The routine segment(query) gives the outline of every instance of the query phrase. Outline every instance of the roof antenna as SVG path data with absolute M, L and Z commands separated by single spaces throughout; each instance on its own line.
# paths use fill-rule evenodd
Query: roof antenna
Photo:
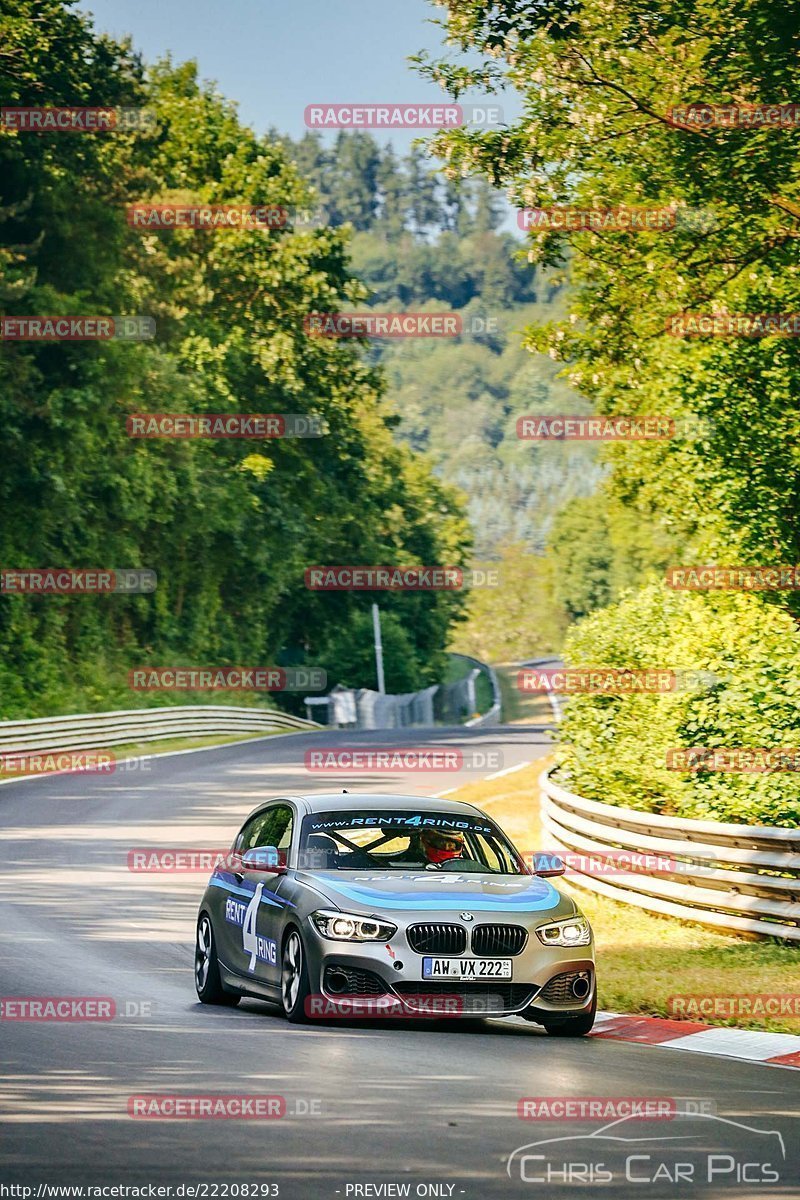
M 348 794 L 348 790 L 343 788 L 342 791 L 343 794 Z

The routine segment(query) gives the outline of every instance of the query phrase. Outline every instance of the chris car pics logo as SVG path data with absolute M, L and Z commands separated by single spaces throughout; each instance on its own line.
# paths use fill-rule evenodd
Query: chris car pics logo
M 714 1184 L 720 1189 L 750 1185 L 756 1187 L 779 1182 L 785 1169 L 786 1151 L 783 1135 L 777 1129 L 761 1129 L 710 1112 L 685 1110 L 671 1114 L 666 1133 L 660 1116 L 651 1120 L 638 1114 L 618 1118 L 588 1133 L 539 1139 L 516 1148 L 508 1157 L 506 1174 L 524 1184 L 566 1188 L 620 1184 L 657 1184 L 674 1189 L 669 1195 L 694 1194 L 694 1186 Z

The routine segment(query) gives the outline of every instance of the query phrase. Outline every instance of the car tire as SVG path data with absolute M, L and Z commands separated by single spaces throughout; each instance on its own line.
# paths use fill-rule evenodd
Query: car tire
M 241 999 L 240 995 L 227 991 L 222 983 L 211 921 L 207 913 L 201 913 L 198 919 L 196 936 L 194 973 L 197 995 L 201 1003 L 233 1007 L 237 1005 Z
M 586 1012 L 573 1017 L 566 1018 L 559 1021 L 544 1023 L 544 1027 L 548 1035 L 563 1037 L 576 1037 L 588 1035 L 595 1023 L 597 1002 L 596 991 L 590 1009 Z
M 307 1001 L 310 995 L 310 991 L 307 962 L 304 944 L 297 927 L 290 927 L 284 939 L 281 960 L 281 1002 L 285 1017 L 292 1023 L 303 1023 L 308 1020 Z

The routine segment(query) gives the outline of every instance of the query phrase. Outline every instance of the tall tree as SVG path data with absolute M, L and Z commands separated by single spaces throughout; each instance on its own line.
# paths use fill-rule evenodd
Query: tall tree
M 523 208 L 571 204 L 585 210 L 644 205 L 671 214 L 667 227 L 654 232 L 538 228 L 529 236 L 529 255 L 541 263 L 563 264 L 568 250 L 575 297 L 568 319 L 530 330 L 527 343 L 570 365 L 570 380 L 604 412 L 663 413 L 679 420 L 678 435 L 664 444 L 630 443 L 614 451 L 615 479 L 622 498 L 683 531 L 686 555 L 734 554 L 794 562 L 800 559 L 798 523 L 800 448 L 800 346 L 796 337 L 675 337 L 669 319 L 682 312 L 785 313 L 797 312 L 800 170 L 792 128 L 747 118 L 748 105 L 770 105 L 793 97 L 800 82 L 800 8 L 755 0 L 700 0 L 688 6 L 667 0 L 612 0 L 601 6 L 448 0 L 446 24 L 471 62 L 423 62 L 423 68 L 457 95 L 469 86 L 517 88 L 523 115 L 504 130 L 448 130 L 434 142 L 453 177 L 482 173 Z M 688 120 L 683 110 L 694 103 L 738 107 L 746 116 L 737 122 L 711 124 Z M 786 601 L 800 613 L 796 594 Z
M 392 421 L 383 408 L 381 380 L 356 345 L 306 335 L 306 315 L 364 300 L 364 289 L 349 274 L 346 239 L 333 228 L 143 232 L 127 227 L 124 206 L 135 201 L 271 205 L 303 210 L 313 203 L 312 192 L 278 145 L 240 125 L 233 105 L 199 81 L 194 65 L 158 64 L 144 81 L 140 63 L 129 47 L 95 36 L 87 18 L 52 0 L 42 21 L 39 1 L 26 0 L 3 18 L 2 105 L 46 103 L 147 106 L 158 119 L 155 134 L 5 134 L 0 141 L 0 210 L 0 294 L 6 314 L 143 314 L 156 319 L 154 342 L 3 343 L 0 379 L 0 490 L 0 563 L 7 566 L 144 566 L 156 569 L 160 583 L 153 597 L 0 597 L 0 714 L 7 715 L 126 701 L 125 672 L 138 661 L 268 663 L 283 653 L 320 663 L 369 606 L 369 595 L 309 593 L 304 568 L 321 562 L 431 564 L 464 561 L 467 530 L 456 497 L 392 437 Z M 290 412 L 318 417 L 329 432 L 320 438 L 246 441 L 134 441 L 126 435 L 125 417 L 135 412 Z M 425 684 L 441 673 L 448 629 L 463 604 L 463 596 L 441 593 L 386 597 L 413 646 L 407 670 Z M 352 146 L 352 154 L 376 161 L 371 141 Z
M 422 236 L 442 227 L 442 212 L 438 193 L 437 180 L 420 146 L 413 144 L 406 159 L 406 188 L 413 232 Z

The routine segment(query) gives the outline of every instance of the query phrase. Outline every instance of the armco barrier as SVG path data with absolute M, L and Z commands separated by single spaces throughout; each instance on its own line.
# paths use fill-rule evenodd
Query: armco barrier
M 475 682 L 481 672 L 487 673 L 492 691 L 492 704 L 486 712 L 463 721 L 465 726 L 478 727 L 500 721 L 501 705 L 500 689 L 496 674 L 491 667 L 469 656 L 454 653 L 453 657 L 462 659 L 472 666 L 465 676 L 450 684 L 434 685 L 416 692 L 401 694 L 382 694 L 369 689 L 351 689 L 336 685 L 326 697 L 305 697 L 307 713 L 320 712 L 329 727 L 368 729 L 389 729 L 409 727 L 431 727 L 435 725 L 457 724 L 468 713 L 475 713 L 477 706 Z
M 492 703 L 489 709 L 484 713 L 466 721 L 465 725 L 469 727 L 480 727 L 498 723 L 501 719 L 502 702 L 498 678 L 493 668 L 477 659 L 464 655 L 457 655 L 473 664 L 473 697 L 474 695 L 474 680 L 481 671 L 487 673 L 492 691 Z
M 264 733 L 279 730 L 318 729 L 317 723 L 288 714 L 266 709 L 225 706 L 200 705 L 153 708 L 40 718 L 31 720 L 0 722 L 0 753 L 24 753 L 39 750 L 91 749 L 109 746 L 191 736 L 214 736 L 231 734 Z
M 547 850 L 580 855 L 569 879 L 577 885 L 627 904 L 738 933 L 800 941 L 800 829 L 727 824 L 647 813 L 584 799 L 561 786 L 551 769 L 540 776 L 542 824 L 547 835 Z M 657 869 L 598 875 L 586 869 L 585 857 L 607 855 L 613 850 L 631 851 L 660 856 L 673 870 Z

